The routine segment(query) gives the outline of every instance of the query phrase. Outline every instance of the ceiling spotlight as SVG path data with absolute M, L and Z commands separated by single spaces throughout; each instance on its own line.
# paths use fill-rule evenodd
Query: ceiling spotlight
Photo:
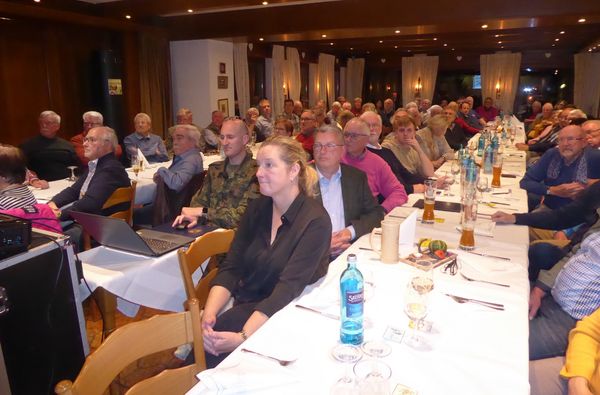
M 499 48 L 503 49 L 506 47 L 502 46 Z
M 592 48 L 590 48 L 589 47 L 588 52 L 592 52 Z
M 383 44 L 383 40 L 379 40 L 380 45 L 382 42 Z
M 409 50 L 408 48 L 407 52 L 411 52 L 410 48 Z
M 353 50 L 353 47 L 351 47 L 350 50 Z
M 566 33 L 564 32 L 566 31 L 560 31 L 559 34 L 561 34 L 561 35 Z
M 558 38 L 556 38 L 555 41 L 557 42 L 561 39 Z
M 559 88 L 562 89 L 566 88 L 566 84 L 564 83 L 560 85 Z
M 452 51 L 455 51 L 455 48 L 451 48 Z
M 395 30 L 395 33 L 398 34 L 400 33 L 400 30 Z
M 125 18 L 127 19 L 131 19 L 132 18 L 131 15 L 126 15 Z
M 499 34 L 495 34 L 494 37 L 497 38 L 501 36 Z
M 12 19 L 7 17 L 0 17 L 0 20 L 9 21 L 13 20 Z
M 42 0 L 34 0 L 34 2 L 38 3 Z
M 443 46 L 446 47 L 447 47 L 447 43 L 444 43 Z
M 396 49 L 399 47 L 397 45 L 393 47 Z
M 556 44 L 552 44 L 552 47 L 556 47 Z
M 322 38 L 326 38 L 328 36 L 326 34 L 322 34 L 321 36 Z
M 260 41 L 264 41 L 264 38 L 260 37 L 259 40 Z
M 335 44 L 332 42 L 331 41 L 330 46 L 333 46 Z
M 578 23 L 585 23 L 586 21 L 586 19 L 584 18 L 580 18 L 578 21 Z
M 498 44 L 502 44 L 502 41 L 498 41 Z
M 528 66 L 525 70 L 528 72 L 532 72 L 532 69 L 529 67 Z
M 187 12 L 189 13 L 193 13 L 193 10 L 192 9 L 188 9 Z
M 436 41 L 437 41 L 437 37 L 434 37 L 433 40 Z
M 482 25 L 481 26 L 482 29 L 487 29 L 488 27 L 488 25 L 486 24 L 484 24 Z
M 269 4 L 268 1 L 264 1 L 263 0 L 262 5 L 268 5 Z

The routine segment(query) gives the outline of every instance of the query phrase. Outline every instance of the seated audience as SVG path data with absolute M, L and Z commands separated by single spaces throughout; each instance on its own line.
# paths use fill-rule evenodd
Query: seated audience
M 383 147 L 388 148 L 394 153 L 402 165 L 412 174 L 417 175 L 425 179 L 434 176 L 434 167 L 427 155 L 421 147 L 416 135 L 416 126 L 414 120 L 408 116 L 395 116 L 393 123 L 393 134 L 388 135 L 382 144 Z
M 136 156 L 139 149 L 146 158 L 149 163 L 156 163 L 168 161 L 168 155 L 162 139 L 157 135 L 152 133 L 152 126 L 151 119 L 146 113 L 138 113 L 134 119 L 135 132 L 125 137 L 124 141 L 125 149 L 127 153 L 127 157 L 131 160 L 132 156 Z
M 528 192 L 540 196 L 544 197 L 543 205 L 548 208 L 555 209 L 568 203 L 587 186 L 600 178 L 600 152 L 587 147 L 584 131 L 578 126 L 572 125 L 564 128 L 559 132 L 558 147 L 549 150 L 534 164 L 528 168 L 523 178 L 520 182 L 520 186 Z
M 59 115 L 52 111 L 45 111 L 40 114 L 38 121 L 39 127 L 39 134 L 19 146 L 27 158 L 28 164 L 28 168 L 36 173 L 40 178 L 48 181 L 52 181 L 62 179 L 69 177 L 71 173 L 67 166 L 75 166 L 79 164 L 77 158 L 74 148 L 69 142 L 57 136 L 61 119 Z
M 355 117 L 353 113 L 351 111 L 347 110 L 342 110 L 339 115 L 338 119 L 338 123 L 341 127 L 343 129 L 348 121 Z
M 304 108 L 302 102 L 298 100 L 297 100 L 295 101 L 294 102 L 294 106 L 293 111 L 296 116 L 297 114 L 298 120 L 304 110 Z
M 200 131 L 195 127 L 191 125 L 176 125 L 172 135 L 174 156 L 171 164 L 169 168 L 163 167 L 158 168 L 154 176 L 155 181 L 159 178 L 163 180 L 167 187 L 172 190 L 178 192 L 184 189 L 193 176 L 200 174 L 203 170 L 203 163 L 198 148 L 202 137 Z
M 165 143 L 166 148 L 168 152 L 169 157 L 172 158 L 173 154 L 173 141 L 172 134 L 175 130 L 178 125 L 191 125 L 195 127 L 200 131 L 201 130 L 198 126 L 193 123 L 193 114 L 191 110 L 187 108 L 182 108 L 177 111 L 176 117 L 176 124 L 168 128 L 168 134 Z M 199 143 L 199 150 L 204 153 L 205 150 L 205 142 L 202 138 Z
M 22 151 L 15 147 L 7 145 L 0 145 L 0 210 L 4 210 L 23 207 L 33 205 L 38 202 L 28 187 L 24 185 L 26 172 L 26 160 Z
M 256 125 L 259 115 L 259 110 L 254 107 L 250 107 L 246 112 L 244 119 L 244 121 L 248 130 L 250 141 L 260 142 L 259 138 L 260 134 L 257 126 Z
M 206 128 L 202 130 L 202 136 L 205 144 L 204 152 L 218 151 L 219 147 L 218 145 L 219 139 L 220 130 L 223 124 L 224 116 L 221 111 L 216 110 L 211 113 L 211 122 Z
M 201 189 L 192 199 L 189 207 L 184 207 L 180 215 L 174 220 L 173 227 L 185 221 L 190 222 L 188 227 L 194 227 L 206 208 L 206 218 L 208 224 L 224 228 L 237 228 L 241 217 L 244 213 L 249 202 L 259 196 L 256 175 L 257 165 L 250 152 L 245 149 L 249 140 L 246 126 L 243 121 L 234 119 L 224 121 L 221 131 L 220 138 L 226 160 L 212 163 L 209 167 Z
M 309 155 L 309 159 L 312 159 L 313 154 L 314 134 L 317 128 L 317 119 L 314 112 L 311 110 L 307 110 L 302 113 L 300 120 L 300 133 L 294 138 L 301 143 L 303 148 Z
M 445 135 L 445 138 L 449 145 L 453 150 L 458 150 L 468 145 L 469 139 L 468 135 L 462 125 L 465 125 L 464 121 L 459 121 L 456 116 L 456 112 L 449 104 L 444 110 L 444 115 L 449 125 Z
M 360 116 L 362 113 L 362 107 L 363 101 L 361 97 L 356 97 L 355 99 L 354 97 L 353 105 L 350 110 L 356 117 Z
M 531 395 L 591 395 L 600 393 L 600 345 L 600 309 L 596 309 L 593 313 L 579 321 L 574 329 L 570 331 L 568 346 L 565 357 L 558 357 L 542 359 L 530 362 L 530 375 Z
M 364 104 L 363 104 L 361 112 L 361 114 L 365 112 L 366 111 L 378 112 L 376 107 L 374 103 L 368 102 Z
M 518 150 L 534 152 L 540 154 L 544 153 L 551 148 L 556 146 L 559 133 L 561 129 L 569 125 L 569 114 L 573 109 L 569 107 L 560 111 L 555 122 L 543 124 L 547 126 L 540 132 L 536 138 L 529 139 L 526 143 L 516 143 L 515 146 Z
M 528 105 L 526 110 L 524 114 L 523 114 L 525 130 L 528 131 L 531 129 L 531 123 L 539 117 L 541 117 L 542 108 L 542 104 L 540 101 L 536 100 L 529 105 L 530 101 L 528 98 Z
M 336 257 L 349 247 L 352 241 L 369 232 L 379 225 L 385 214 L 383 209 L 376 201 L 370 189 L 366 174 L 356 168 L 340 163 L 344 150 L 344 139 L 341 130 L 333 126 L 325 125 L 318 129 L 315 135 L 314 151 L 316 168 L 318 176 L 320 194 L 317 195 L 317 200 L 321 201 L 328 213 L 331 220 L 333 234 L 331 240 L 330 255 Z M 374 112 L 367 112 L 376 116 Z
M 468 113 L 464 114 L 465 115 L 465 119 L 468 125 L 476 129 L 481 130 L 486 125 L 486 121 L 475 111 L 474 106 L 474 98 L 471 96 L 467 96 L 463 102 L 469 103 L 469 109 Z M 462 113 L 462 108 L 461 111 Z
M 53 197 L 49 205 L 57 214 L 61 221 L 66 221 L 70 219 L 69 211 L 77 211 L 95 214 L 108 215 L 127 208 L 119 206 L 121 205 L 102 210 L 102 206 L 117 188 L 131 186 L 130 180 L 123 166 L 117 159 L 114 154 L 117 144 L 117 138 L 113 129 L 106 127 L 97 127 L 89 130 L 84 142 L 85 154 L 89 161 L 88 168 L 76 182 Z M 59 210 L 70 203 L 73 203 L 65 210 Z
M 349 111 L 350 113 L 352 109 L 352 105 L 351 103 L 347 101 L 347 102 L 342 103 L 342 110 Z M 353 116 L 355 115 L 352 112 Z
M 256 125 L 258 132 L 257 141 L 263 141 L 272 135 L 272 130 L 273 126 L 272 121 L 272 111 L 270 103 L 268 99 L 264 99 L 259 102 L 259 109 L 260 115 L 257 120 Z
M 536 116 L 536 118 L 532 121 L 528 130 L 527 138 L 529 139 L 538 137 L 539 134 L 548 126 L 554 123 L 554 108 L 552 104 L 548 102 L 544 104 L 542 108 L 542 112 Z
M 370 129 L 369 141 L 366 148 L 371 152 L 381 157 L 390 167 L 390 168 L 397 179 L 403 186 L 407 194 L 411 194 L 419 191 L 419 185 L 422 185 L 424 180 L 422 177 L 411 174 L 400 162 L 390 149 L 382 147 L 379 141 L 380 136 L 382 132 L 382 123 L 381 118 L 379 115 L 369 111 L 362 114 L 360 118 L 366 122 Z M 415 187 L 418 189 L 415 191 Z
M 582 128 L 586 134 L 586 140 L 589 146 L 596 149 L 600 149 L 600 120 L 589 120 L 582 124 Z
M 329 110 L 326 115 L 329 120 L 329 124 L 334 126 L 337 125 L 337 120 L 340 113 L 342 109 L 340 102 L 336 101 L 332 104 L 330 112 Z
M 80 163 L 86 168 L 88 161 L 84 154 L 84 150 L 83 143 L 88 131 L 94 127 L 103 126 L 103 117 L 101 113 L 94 111 L 88 111 L 82 115 L 83 121 L 83 131 L 76 135 L 71 138 L 70 141 L 74 148 Z M 120 145 L 118 145 L 115 154 L 119 159 L 122 154 L 122 150 Z
M 315 116 L 316 122 L 316 126 L 317 128 L 323 125 L 330 120 L 326 117 L 326 113 L 323 107 L 317 106 L 312 109 Z
M 395 109 L 394 108 L 394 103 L 392 99 L 389 98 L 384 100 L 383 105 L 383 111 L 381 111 L 379 115 L 381 116 L 382 124 L 382 129 L 385 135 L 391 132 L 392 128 L 392 124 L 391 124 Z
M 291 122 L 293 129 L 293 133 L 298 133 L 300 129 L 300 120 L 298 115 L 293 112 L 294 108 L 294 101 L 290 99 L 286 99 L 284 102 L 284 110 L 278 117 L 278 119 L 282 118 L 287 120 Z
M 468 133 L 472 135 L 479 133 L 483 129 L 483 125 L 479 122 L 479 118 L 475 115 L 472 114 L 470 105 L 468 101 L 462 101 L 459 106 L 459 111 L 457 114 L 457 118 L 455 122 L 459 123 L 464 130 Z
M 499 117 L 499 110 L 493 106 L 493 99 L 490 97 L 486 97 L 482 106 L 478 107 L 476 110 L 477 116 L 478 114 L 479 119 L 483 119 L 486 122 L 493 122 L 498 115 Z
M 294 126 L 291 121 L 287 119 L 281 118 L 277 120 L 276 119 L 275 124 L 273 130 L 273 135 L 279 135 L 287 137 L 291 137 L 293 135 L 294 131 Z
M 454 152 L 445 139 L 445 134 L 447 129 L 448 123 L 446 119 L 443 115 L 435 115 L 428 121 L 428 126 L 417 131 L 416 137 L 423 151 L 432 163 L 435 169 L 439 168 L 447 160 L 453 159 L 454 155 Z
M 251 203 L 243 217 L 228 254 L 212 283 L 202 318 L 203 335 L 208 367 L 215 366 L 263 325 L 274 314 L 284 307 L 300 294 L 306 286 L 315 282 L 327 273 L 331 238 L 331 223 L 325 210 L 313 197 L 315 192 L 316 176 L 315 171 L 307 166 L 305 152 L 298 142 L 288 138 L 276 136 L 261 145 L 257 156 L 258 168 L 257 175 L 262 196 Z M 222 309 L 232 296 L 234 300 L 233 307 L 220 315 Z
M 407 200 L 406 193 L 403 186 L 398 181 L 385 161 L 377 155 L 366 149 L 369 140 L 370 132 L 368 124 L 363 120 L 359 118 L 353 118 L 345 125 L 344 134 L 345 153 L 342 158 L 341 163 L 356 167 L 366 173 L 371 191 L 373 195 L 383 207 L 387 213 L 395 207 L 403 205 Z
M 437 115 L 443 115 L 443 109 L 441 106 L 437 105 L 432 105 L 427 111 L 421 114 L 422 121 L 423 125 L 427 126 L 428 123 L 431 118 Z

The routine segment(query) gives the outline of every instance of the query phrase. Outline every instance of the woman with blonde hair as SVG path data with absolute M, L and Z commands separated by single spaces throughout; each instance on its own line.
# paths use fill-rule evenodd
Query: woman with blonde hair
M 454 159 L 454 152 L 444 137 L 449 123 L 443 115 L 436 115 L 428 120 L 428 126 L 417 131 L 416 137 L 421 147 L 427 156 L 431 161 L 435 169 L 439 168 L 446 160 Z
M 331 241 L 331 222 L 323 206 L 313 199 L 317 185 L 317 174 L 307 163 L 306 153 L 298 141 L 282 136 L 275 136 L 262 143 L 257 156 L 258 167 L 257 176 L 262 196 L 250 203 L 243 217 L 228 254 L 212 284 L 202 318 L 203 334 L 208 367 L 214 367 L 265 323 L 268 318 L 285 306 L 301 293 L 306 286 L 315 282 L 326 274 L 329 262 L 329 249 Z M 219 315 L 221 310 L 232 296 L 234 300 L 232 308 Z

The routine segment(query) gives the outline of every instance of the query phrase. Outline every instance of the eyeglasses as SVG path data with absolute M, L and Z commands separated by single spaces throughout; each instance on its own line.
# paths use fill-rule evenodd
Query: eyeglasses
M 368 134 L 364 134 L 351 132 L 344 132 L 343 134 L 344 138 L 347 138 L 354 141 L 357 140 L 362 137 L 366 137 L 370 136 Z
M 315 151 L 319 151 L 326 147 L 328 150 L 332 150 L 336 148 L 337 147 L 341 147 L 344 145 L 342 144 L 337 144 L 331 143 L 323 144 L 319 143 L 315 143 L 314 145 L 313 143 L 313 150 Z
M 313 118 L 302 117 L 301 119 L 300 117 L 300 121 L 314 121 L 317 119 Z
M 584 140 L 584 137 L 561 137 L 563 138 L 558 138 L 557 141 L 559 144 L 562 143 L 571 143 L 575 141 L 579 141 Z

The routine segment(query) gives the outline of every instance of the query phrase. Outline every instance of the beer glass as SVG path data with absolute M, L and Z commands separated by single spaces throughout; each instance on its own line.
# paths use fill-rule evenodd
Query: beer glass
M 428 179 L 424 181 L 425 190 L 424 191 L 424 209 L 422 217 L 422 223 L 426 224 L 430 224 L 434 223 L 435 217 L 434 210 L 436 190 L 436 181 L 432 179 Z
M 494 156 L 493 165 L 493 176 L 491 184 L 492 187 L 499 188 L 501 185 L 501 181 L 502 165 L 503 161 L 502 154 L 498 153 L 497 152 Z
M 474 194 L 472 195 L 465 195 L 462 200 L 461 205 L 461 237 L 459 243 L 459 248 L 466 250 L 473 250 L 475 246 L 474 230 L 477 217 L 477 200 Z

